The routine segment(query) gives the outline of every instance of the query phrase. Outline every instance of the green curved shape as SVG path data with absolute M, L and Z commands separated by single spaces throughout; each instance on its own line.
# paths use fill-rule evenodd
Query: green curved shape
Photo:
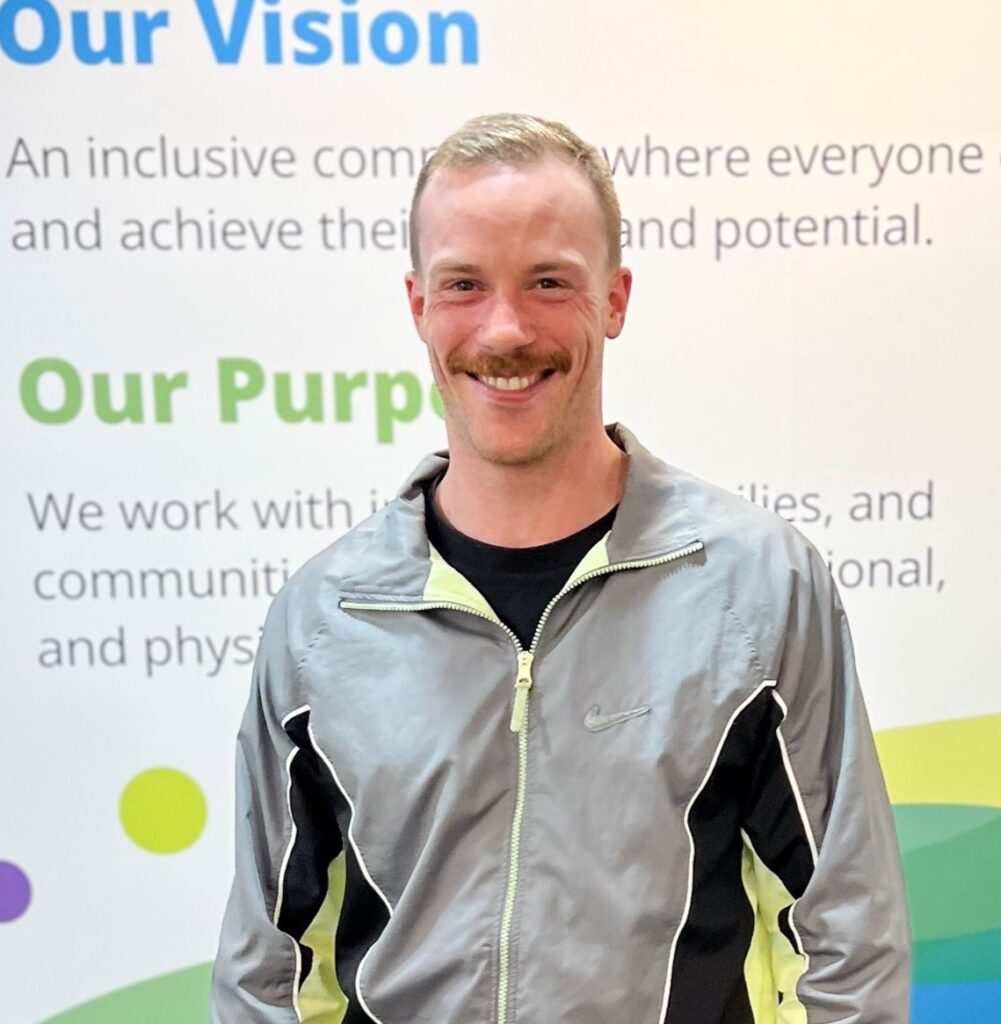
M 208 1020 L 210 978 L 213 964 L 209 962 L 149 979 L 110 993 L 49 1018 L 39 1024 L 144 1024 L 200 1024 Z
M 1001 928 L 1001 886 L 996 883 L 998 866 L 1001 862 L 1001 814 L 995 819 L 963 833 L 956 834 L 942 842 L 914 849 L 904 855 L 903 863 L 914 938 L 918 941 L 941 939 Z
M 902 853 L 906 854 L 916 849 L 937 844 L 997 820 L 1001 820 L 1001 808 L 945 804 L 897 804 L 892 807 L 898 840 Z
M 916 943 L 914 949 L 914 968 L 913 975 L 915 983 L 990 981 L 1001 981 L 1001 928 L 990 931 L 944 939 Z

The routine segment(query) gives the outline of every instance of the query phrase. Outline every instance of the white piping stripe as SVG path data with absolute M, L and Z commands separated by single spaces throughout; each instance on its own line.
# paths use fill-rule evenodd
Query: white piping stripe
M 366 880 L 379 896 L 385 905 L 390 919 L 394 910 L 379 886 L 374 882 L 355 839 L 354 830 L 356 818 L 354 804 L 343 786 L 331 761 L 317 743 L 312 725 L 308 723 L 307 730 L 313 747 L 328 769 L 335 783 L 349 807 L 351 818 L 348 830 L 348 839 L 355 854 L 356 860 Z M 370 947 L 363 957 L 356 972 L 355 989 L 359 1004 L 375 1024 L 383 1024 L 380 1020 L 369 1008 L 364 998 L 361 987 L 362 972 L 369 955 L 374 947 Z
M 309 704 L 303 705 L 291 711 L 282 718 L 281 722 L 283 729 L 291 719 L 303 713 L 312 710 Z
M 291 766 L 299 748 L 292 748 L 285 762 L 287 777 L 286 801 L 291 823 L 290 836 L 283 857 L 278 879 L 278 886 L 272 924 L 277 928 L 284 895 L 284 885 L 287 868 L 297 836 L 297 827 L 291 810 L 291 791 L 292 787 Z M 301 974 L 301 952 L 298 943 L 293 936 L 289 936 L 292 942 L 295 959 L 295 968 L 292 987 L 292 1005 L 298 1021 L 302 1020 L 298 1002 L 298 993 Z
M 382 1024 L 381 1019 L 376 1016 L 367 1004 L 361 988 L 361 975 L 366 961 L 375 946 L 372 946 L 364 955 L 356 973 L 355 986 L 357 999 L 365 1012 L 375 1024 Z
M 301 1022 L 303 1019 L 298 997 L 299 989 L 299 981 L 301 974 L 302 967 L 301 952 L 298 942 L 294 942 L 294 949 L 296 965 L 295 972 L 295 981 L 292 992 L 292 1002 L 297 1021 Z
M 794 795 L 807 838 L 814 866 L 816 867 L 818 856 L 818 849 L 807 814 L 804 801 L 791 762 L 781 728 L 776 731 L 789 783 Z M 798 905 L 798 899 L 790 906 L 788 918 L 789 927 L 795 937 L 799 952 L 804 957 L 805 963 L 804 975 L 810 970 L 810 956 L 807 952 L 794 919 L 794 915 Z M 782 712 L 784 721 L 788 715 L 788 707 L 777 691 L 773 690 L 773 695 Z
M 273 922 L 278 927 L 278 920 L 283 902 L 285 878 L 289 861 L 297 836 L 297 826 L 291 809 L 291 791 L 292 787 L 291 770 L 292 761 L 299 752 L 298 748 L 293 748 L 286 760 L 286 770 L 288 780 L 286 798 L 291 826 L 290 837 L 283 858 L 278 880 L 278 887 Z M 302 1014 L 299 1004 L 298 995 L 302 969 L 302 963 L 300 946 L 293 936 L 289 936 L 292 942 L 295 959 L 295 969 L 292 990 L 292 1005 L 298 1021 L 302 1022 Z M 281 722 L 283 729 L 291 719 L 311 710 L 309 705 L 303 705 L 284 716 Z
M 806 810 L 805 803 L 792 766 L 782 731 L 780 726 L 776 731 L 784 766 L 797 806 L 807 839 L 814 867 L 816 867 L 818 856 L 818 850 Z M 782 713 L 784 721 L 788 715 L 788 707 L 777 691 L 773 689 L 772 694 Z
M 806 951 L 801 937 L 793 919 L 794 912 L 799 900 L 794 900 L 789 909 L 788 922 L 791 930 L 796 940 L 797 952 L 804 958 L 805 964 L 804 974 L 809 970 L 810 960 L 810 956 Z
M 283 857 L 279 874 L 277 894 L 273 917 L 273 924 L 277 927 L 283 901 L 285 875 L 290 857 L 297 835 L 297 826 L 291 811 L 291 791 L 292 787 L 291 772 L 291 765 L 298 752 L 298 748 L 293 748 L 286 759 L 285 765 L 287 777 L 286 796 L 286 802 L 291 823 L 290 836 Z
M 297 835 L 297 827 L 291 810 L 291 764 L 298 751 L 294 746 L 285 761 L 287 780 L 286 800 L 291 824 L 290 837 L 283 857 L 278 879 L 278 887 L 275 907 L 273 915 L 273 923 L 277 926 L 279 916 L 283 901 L 285 875 L 290 857 Z M 308 705 L 304 705 L 287 714 L 281 722 L 283 729 L 291 719 L 311 709 Z
M 317 743 L 311 723 L 307 727 L 312 745 L 329 770 L 337 786 L 348 805 L 351 813 L 351 821 L 349 827 L 349 840 L 355 853 L 359 865 L 366 880 L 379 895 L 386 907 L 388 914 L 392 917 L 393 909 L 388 899 L 372 878 L 354 836 L 355 816 L 355 810 L 353 802 L 343 786 L 330 760 Z
M 684 910 L 672 943 L 659 1020 L 663 1022 L 666 1016 L 677 948 L 680 938 L 689 917 L 693 893 L 695 848 L 693 835 L 690 826 L 690 813 L 696 801 L 711 777 L 730 731 L 742 711 L 764 690 L 776 685 L 776 680 L 764 680 L 735 710 L 730 717 L 719 740 L 709 766 L 698 788 L 685 809 L 684 823 L 689 843 L 689 861 L 687 890 Z
M 794 914 L 798 904 L 798 900 L 795 900 L 790 907 L 787 920 L 796 942 L 799 952 L 803 958 L 804 962 L 804 968 L 794 987 L 794 992 L 797 999 L 799 999 L 799 985 L 802 980 L 810 971 L 811 959 L 810 955 L 806 950 L 799 932 L 794 920 Z

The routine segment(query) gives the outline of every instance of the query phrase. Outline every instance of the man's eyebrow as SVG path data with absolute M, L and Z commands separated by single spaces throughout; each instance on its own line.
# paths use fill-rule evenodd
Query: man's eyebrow
M 431 266 L 429 273 L 432 275 L 446 273 L 474 274 L 478 272 L 480 268 L 476 265 L 469 263 L 462 263 L 445 261 L 445 262 L 436 263 Z
M 477 264 L 447 261 L 433 263 L 429 271 L 430 276 L 453 273 L 460 274 L 476 274 L 481 272 L 481 268 Z M 581 265 L 576 260 L 566 259 L 547 260 L 534 263 L 529 269 L 529 274 L 537 274 L 581 269 Z
M 573 260 L 549 260 L 535 263 L 530 269 L 530 273 L 534 274 L 558 271 L 575 270 L 581 269 L 580 264 Z

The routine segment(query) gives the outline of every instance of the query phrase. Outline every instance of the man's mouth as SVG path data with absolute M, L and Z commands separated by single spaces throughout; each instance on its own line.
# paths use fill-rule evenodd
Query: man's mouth
M 550 368 L 525 376 L 488 376 L 466 371 L 469 376 L 490 388 L 503 391 L 521 391 L 533 386 L 543 379 L 547 378 L 556 372 L 555 369 Z
M 541 352 L 482 353 L 477 357 L 470 357 L 459 350 L 452 352 L 445 362 L 445 369 L 452 374 L 463 374 L 497 395 L 513 395 L 525 392 L 525 400 L 544 386 L 546 381 L 558 373 L 570 373 L 572 361 L 564 351 L 555 350 L 547 353 Z

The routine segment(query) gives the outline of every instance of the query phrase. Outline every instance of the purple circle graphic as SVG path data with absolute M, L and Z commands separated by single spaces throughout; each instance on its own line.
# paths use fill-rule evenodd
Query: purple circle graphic
M 0 860 L 0 923 L 12 921 L 18 918 L 26 911 L 31 899 L 31 887 L 27 875 L 15 864 Z

